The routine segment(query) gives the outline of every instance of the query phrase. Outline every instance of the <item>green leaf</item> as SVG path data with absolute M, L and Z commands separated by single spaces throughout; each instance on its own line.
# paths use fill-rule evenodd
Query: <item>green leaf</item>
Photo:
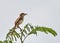
M 8 40 L 5 40 L 4 43 L 8 43 Z
M 11 40 L 11 36 L 10 35 L 5 39 L 7 40 Z
M 0 43 L 3 43 L 1 40 Z
M 20 37 L 19 32 L 18 34 L 15 30 L 15 34 L 18 39 Z
M 35 29 L 34 28 L 31 24 L 27 24 L 29 25 L 31 29 Z
M 54 36 L 58 35 L 57 34 L 53 29 L 49 28 L 49 30 L 47 27 L 47 31 L 53 35 Z
M 27 32 L 24 28 L 23 32 L 26 34 L 27 34 Z
M 28 27 L 28 24 L 27 24 L 23 27 L 26 28 Z
M 14 39 L 12 34 L 11 36 L 11 40 L 13 40 Z
M 37 36 L 37 32 L 34 28 L 29 34 L 29 35 L 32 34 L 36 34 Z
M 48 31 L 47 33 L 46 28 L 42 27 L 35 26 L 36 31 L 46 32 L 44 33 L 48 34 Z
M 17 40 L 16 35 L 14 31 L 13 34 L 13 36 L 15 40 L 16 42 Z
M 25 36 L 24 33 L 22 31 L 22 36 L 26 37 Z
M 15 35 L 14 36 L 15 41 L 17 41 L 17 39 Z
M 45 27 L 41 27 L 37 26 L 35 27 L 36 31 L 46 32 L 44 33 L 48 34 L 48 32 L 52 34 L 54 36 L 58 35 L 57 34 L 52 28 Z
M 24 40 L 30 35 L 33 34 L 37 35 L 37 31 L 46 33 L 46 34 L 50 33 L 54 36 L 58 35 L 57 34 L 56 31 L 51 28 L 46 27 L 34 26 L 30 24 L 27 24 L 25 25 L 23 30 L 20 34 L 15 31 L 15 28 L 10 29 L 10 30 L 7 34 L 6 39 L 12 40 L 10 39 L 15 39 L 16 42 L 17 40 L 17 38 L 21 38 L 23 35 L 25 37 Z M 0 43 L 3 43 L 1 40 Z M 12 43 L 11 41 L 10 43 Z M 25 36 L 25 34 L 26 34 L 26 35 Z M 20 35 L 21 35 L 21 36 L 20 37 Z
M 9 42 L 9 43 L 13 43 L 11 39 Z
M 30 33 L 30 28 L 28 27 L 27 28 L 27 29 Z

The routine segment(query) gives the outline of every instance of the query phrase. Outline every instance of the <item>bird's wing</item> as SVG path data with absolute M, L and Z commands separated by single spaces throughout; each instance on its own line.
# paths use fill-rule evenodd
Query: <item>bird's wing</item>
M 15 22 L 16 25 L 19 21 L 23 20 L 23 17 L 18 17 Z
M 16 25 L 19 21 L 20 17 L 18 17 L 15 22 Z

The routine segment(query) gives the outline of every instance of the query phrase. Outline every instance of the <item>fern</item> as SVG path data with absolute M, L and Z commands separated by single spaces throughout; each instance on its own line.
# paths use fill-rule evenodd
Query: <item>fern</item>
M 24 28 L 31 29 L 31 32 L 30 30 L 28 34 L 30 35 L 31 34 L 36 34 L 37 36 L 37 31 L 43 32 L 47 34 L 48 34 L 48 32 L 52 34 L 54 36 L 58 35 L 57 34 L 52 28 L 44 27 L 37 26 L 33 26 L 29 24 L 27 24 L 29 25 Z M 30 26 L 30 28 L 26 28 L 29 26 Z
M 24 27 L 24 30 L 23 28 L 21 32 L 20 30 L 20 34 L 15 31 L 16 30 L 12 28 L 7 34 L 6 39 L 9 40 L 7 39 L 11 40 L 15 40 L 16 41 L 19 37 L 20 39 L 22 42 L 23 43 L 28 36 L 32 34 L 37 35 L 37 31 L 46 33 L 46 34 L 50 33 L 54 36 L 56 36 L 58 34 L 55 32 L 56 31 L 51 28 L 46 27 L 34 26 L 30 24 L 26 24 Z M 21 40 L 21 39 L 22 39 L 23 40 Z
M 0 43 L 13 43 L 12 40 L 3 40 L 5 41 L 0 41 Z

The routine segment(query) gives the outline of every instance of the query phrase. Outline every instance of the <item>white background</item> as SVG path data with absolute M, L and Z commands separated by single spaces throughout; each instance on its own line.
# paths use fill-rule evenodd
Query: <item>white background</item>
M 39 31 L 37 37 L 34 35 L 29 36 L 25 41 L 25 43 L 59 43 L 60 41 L 60 32 L 59 34 L 60 31 L 60 0 L 0 0 L 0 40 L 4 40 L 7 33 L 8 33 L 9 29 L 12 29 L 10 28 L 14 26 L 14 22 L 17 17 L 18 17 L 21 12 L 24 12 L 28 14 L 27 17 L 26 15 L 24 21 L 21 26 L 23 27 L 25 24 L 30 23 L 33 25 L 36 25 L 49 27 L 53 28 L 58 34 L 56 37 L 54 37 L 50 34 L 47 35 L 47 34 L 40 32 Z M 18 43 L 20 43 L 19 38 L 17 42 Z

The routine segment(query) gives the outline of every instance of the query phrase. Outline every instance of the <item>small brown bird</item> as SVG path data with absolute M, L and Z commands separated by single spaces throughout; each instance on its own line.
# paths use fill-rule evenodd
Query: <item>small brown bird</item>
M 15 26 L 13 27 L 17 28 L 15 27 L 20 28 L 19 25 L 23 22 L 25 14 L 26 15 L 28 14 L 24 13 L 21 13 L 18 18 L 17 18 L 15 22 Z

